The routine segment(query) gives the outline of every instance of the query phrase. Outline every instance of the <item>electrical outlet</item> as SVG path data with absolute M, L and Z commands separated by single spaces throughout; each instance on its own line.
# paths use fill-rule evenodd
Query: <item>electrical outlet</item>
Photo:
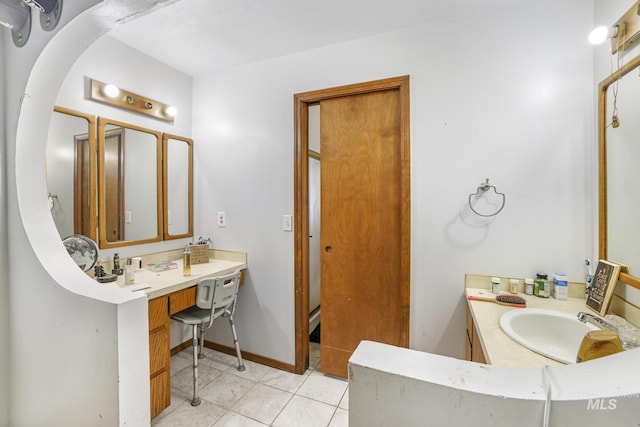
M 218 212 L 218 227 L 226 227 L 226 214 L 223 210 L 222 212 Z
M 132 212 L 130 211 L 125 211 L 125 223 L 130 224 L 132 221 Z
M 283 229 L 283 231 L 292 231 L 292 215 L 283 215 L 282 223 Z
M 167 224 L 170 225 L 171 225 L 171 210 L 168 210 L 167 213 Z

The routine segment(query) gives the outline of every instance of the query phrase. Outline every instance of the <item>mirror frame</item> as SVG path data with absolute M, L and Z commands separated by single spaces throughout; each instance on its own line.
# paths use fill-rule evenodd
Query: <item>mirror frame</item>
M 96 116 L 84 113 L 71 109 L 55 105 L 53 111 L 59 113 L 73 116 L 87 120 L 88 124 L 87 128 L 87 132 L 89 148 L 89 162 L 88 166 L 89 172 L 89 198 L 95 202 L 89 205 L 89 227 L 91 231 L 88 237 L 95 242 L 97 235 L 97 192 L 97 173 L 96 169 L 97 161 L 96 121 Z M 77 183 L 77 174 L 74 170 L 74 205 L 73 209 L 74 217 L 74 233 L 79 234 L 77 220 L 80 216 L 78 212 L 81 208 L 75 204 L 76 195 L 75 190 Z M 74 164 L 77 164 L 77 153 L 74 146 Z
M 602 81 L 599 85 L 598 102 L 598 138 L 599 142 L 598 146 L 599 154 L 598 159 L 599 181 L 599 258 L 606 260 L 608 255 L 608 238 L 607 234 L 608 230 L 607 213 L 608 206 L 607 197 L 607 155 L 606 151 L 607 145 L 606 135 L 607 125 L 607 91 L 609 86 L 627 74 L 640 66 L 640 55 L 638 55 Z M 640 278 L 636 277 L 631 274 L 625 272 L 621 272 L 619 278 L 620 281 L 633 287 L 640 289 Z
M 163 226 L 162 167 L 162 132 L 151 130 L 134 125 L 102 117 L 98 117 L 98 194 L 99 248 L 103 249 L 142 244 L 162 241 L 163 233 L 162 226 Z M 156 236 L 144 239 L 132 240 L 108 241 L 106 235 L 106 182 L 104 174 L 105 162 L 105 129 L 107 125 L 113 125 L 150 134 L 156 137 L 156 196 L 157 204 L 156 208 L 157 216 Z
M 168 240 L 193 237 L 193 139 L 182 137 L 175 135 L 164 133 L 162 138 L 163 156 L 163 198 L 163 212 L 167 213 L 163 218 L 163 233 L 164 240 Z M 168 168 L 169 164 L 168 157 L 168 144 L 170 139 L 185 142 L 188 146 L 188 167 L 187 171 L 188 175 L 188 230 L 186 233 L 173 235 L 169 233 L 168 215 L 169 209 L 168 191 L 169 173 Z

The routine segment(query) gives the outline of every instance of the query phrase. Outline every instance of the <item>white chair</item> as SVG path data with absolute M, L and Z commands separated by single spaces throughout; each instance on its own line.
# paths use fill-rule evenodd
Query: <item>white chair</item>
M 238 360 L 238 371 L 244 371 L 245 367 L 243 362 L 233 319 L 240 279 L 240 269 L 233 273 L 222 276 L 202 279 L 197 286 L 196 305 L 181 311 L 171 316 L 172 319 L 187 325 L 193 325 L 193 381 L 194 391 L 191 406 L 198 406 L 201 402 L 198 391 L 198 359 L 204 357 L 202 351 L 204 344 L 203 336 L 205 330 L 209 328 L 215 319 L 221 316 L 228 317 L 232 333 Z

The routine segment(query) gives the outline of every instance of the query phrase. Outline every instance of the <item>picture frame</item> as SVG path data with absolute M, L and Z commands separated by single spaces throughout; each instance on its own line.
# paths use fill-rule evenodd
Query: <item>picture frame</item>
M 601 316 L 606 315 L 616 286 L 618 281 L 620 272 L 623 267 L 619 264 L 605 260 L 599 260 L 594 275 L 589 294 L 587 298 L 586 305 Z

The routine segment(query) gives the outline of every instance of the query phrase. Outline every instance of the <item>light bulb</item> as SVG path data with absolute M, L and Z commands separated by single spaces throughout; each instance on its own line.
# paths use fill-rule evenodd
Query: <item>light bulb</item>
M 104 87 L 103 92 L 106 96 L 111 98 L 115 98 L 119 95 L 120 91 L 119 91 L 118 87 L 112 84 L 109 84 Z
M 589 35 L 589 42 L 594 45 L 599 45 L 606 41 L 607 39 L 617 37 L 619 31 L 619 27 L 617 25 L 613 27 L 600 26 L 591 31 Z
M 172 106 L 168 106 L 165 110 L 165 112 L 168 116 L 173 117 L 174 117 L 177 115 L 177 111 L 176 107 Z

